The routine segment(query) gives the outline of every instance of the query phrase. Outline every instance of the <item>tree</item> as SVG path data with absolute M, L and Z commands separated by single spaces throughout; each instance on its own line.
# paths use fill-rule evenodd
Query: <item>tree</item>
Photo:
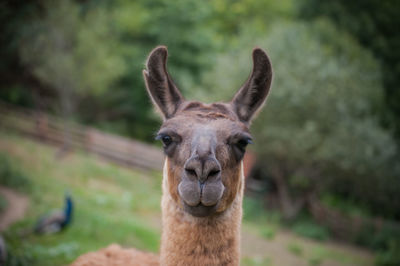
M 400 18 L 398 14 L 400 7 L 400 2 L 395 0 L 375 0 L 353 1 L 340 0 L 336 1 L 304 0 L 299 6 L 299 17 L 310 20 L 321 17 L 328 17 L 344 31 L 346 31 L 353 35 L 359 42 L 362 45 L 373 52 L 375 56 L 379 59 L 382 65 L 383 81 L 385 89 L 385 100 L 387 104 L 383 117 L 387 127 L 389 128 L 393 127 L 396 131 L 397 140 L 400 138 L 400 92 L 399 88 L 400 82 L 400 52 L 398 48 L 400 40 Z
M 0 80 L 2 80 L 0 87 L 0 99 L 16 104 L 32 107 L 33 103 L 31 93 L 27 93 L 23 85 L 28 84 L 33 84 L 38 85 L 37 80 L 32 77 L 24 68 L 19 59 L 18 42 L 20 30 L 24 25 L 26 20 L 41 11 L 41 5 L 37 2 L 32 1 L 28 2 L 21 0 L 3 0 L 0 5 L 0 32 L 2 32 L 0 39 L 0 56 L 2 59 L 0 63 Z
M 305 204 L 308 196 L 323 189 L 325 184 L 338 176 L 354 186 L 348 189 L 355 191 L 357 186 L 361 186 L 365 194 L 373 198 L 373 187 L 394 175 L 394 162 L 397 151 L 391 134 L 380 126 L 378 116 L 383 104 L 383 91 L 378 63 L 368 51 L 362 48 L 350 36 L 336 30 L 331 24 L 324 21 L 318 21 L 312 24 L 300 23 L 276 24 L 266 36 L 257 39 L 260 46 L 265 47 L 272 60 L 274 72 L 274 81 L 266 107 L 255 123 L 253 130 L 257 143 L 255 147 L 261 164 L 272 177 L 276 184 L 278 197 L 283 215 L 287 219 L 292 219 Z M 244 81 L 250 68 L 249 47 L 248 43 L 254 43 L 254 37 L 248 36 L 238 50 L 234 50 L 219 58 L 215 70 L 207 76 L 208 86 L 219 89 L 221 95 L 232 94 L 231 89 Z M 391 197 L 396 197 L 390 187 L 386 186 L 380 193 L 390 192 Z M 366 179 L 372 182 L 365 184 Z
M 106 96 L 106 100 L 103 105 L 109 108 L 113 108 L 113 112 L 105 115 L 117 119 L 126 125 L 124 133 L 142 139 L 151 141 L 153 136 L 148 133 L 157 129 L 158 121 L 158 116 L 155 116 L 144 85 L 142 72 L 146 58 L 150 51 L 158 45 L 166 45 L 170 55 L 168 61 L 170 71 L 176 82 L 183 91 L 187 91 L 198 82 L 203 71 L 211 67 L 216 47 L 212 28 L 208 28 L 205 22 L 212 13 L 212 7 L 205 1 L 170 1 L 164 0 L 136 1 L 118 0 L 111 5 L 114 29 L 119 35 L 120 49 L 127 67 L 127 71 L 119 80 L 115 89 Z
M 124 63 L 119 55 L 114 52 L 112 34 L 108 25 L 104 9 L 92 9 L 82 15 L 79 5 L 71 1 L 65 1 L 57 2 L 49 1 L 45 3 L 44 10 L 30 21 L 22 30 L 19 46 L 19 55 L 22 61 L 31 71 L 33 75 L 56 91 L 64 120 L 69 120 L 74 113 L 75 105 L 78 98 L 88 94 L 99 94 L 110 88 L 112 83 L 124 72 Z M 69 142 L 68 131 L 65 130 L 64 144 L 67 148 Z
M 104 10 L 94 9 L 82 15 L 78 5 L 70 1 L 55 2 L 49 1 L 42 12 L 23 28 L 19 46 L 20 58 L 25 65 L 29 66 L 33 74 L 43 82 L 49 85 L 57 91 L 64 115 L 68 117 L 73 113 L 74 96 L 83 95 L 90 93 L 97 94 L 101 93 L 108 89 L 114 80 L 124 72 L 124 65 L 120 57 L 113 51 L 112 34 L 107 25 Z

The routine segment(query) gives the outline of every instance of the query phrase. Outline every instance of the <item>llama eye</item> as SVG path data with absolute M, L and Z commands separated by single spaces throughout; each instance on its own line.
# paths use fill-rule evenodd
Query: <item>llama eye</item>
M 238 161 L 242 160 L 247 146 L 248 144 L 252 144 L 253 143 L 251 138 L 246 136 L 247 137 L 242 137 L 235 141 L 232 146 L 232 150 L 235 157 L 237 161 Z
M 245 149 L 248 144 L 253 144 L 252 139 L 250 138 L 243 138 L 239 140 L 236 145 L 241 149 Z
M 166 134 L 160 134 L 158 135 L 157 135 L 155 139 L 157 140 L 161 140 L 164 146 L 165 147 L 169 146 L 173 141 L 171 136 Z
M 163 139 L 161 139 L 164 145 L 167 146 L 172 143 L 172 138 L 168 135 L 166 135 L 161 138 Z

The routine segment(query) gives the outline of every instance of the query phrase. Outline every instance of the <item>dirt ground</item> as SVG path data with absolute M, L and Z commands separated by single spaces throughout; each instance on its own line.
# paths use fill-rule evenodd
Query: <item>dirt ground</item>
M 2 213 L 0 213 L 0 232 L 4 231 L 5 229 L 13 223 L 23 218 L 27 210 L 29 205 L 29 201 L 28 197 L 14 191 L 14 190 L 4 187 L 0 187 L 0 194 L 5 198 L 7 202 L 7 206 L 6 210 Z

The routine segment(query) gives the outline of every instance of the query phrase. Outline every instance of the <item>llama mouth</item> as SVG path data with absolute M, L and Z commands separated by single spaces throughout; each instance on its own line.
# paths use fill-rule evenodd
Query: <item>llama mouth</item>
M 191 206 L 183 202 L 184 211 L 196 217 L 206 217 L 211 215 L 215 213 L 217 209 L 217 204 L 210 206 L 206 206 L 201 203 L 195 206 Z

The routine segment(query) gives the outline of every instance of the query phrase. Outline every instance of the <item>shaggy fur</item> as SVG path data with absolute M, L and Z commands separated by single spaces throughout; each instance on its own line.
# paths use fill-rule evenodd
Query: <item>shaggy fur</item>
M 222 213 L 212 217 L 200 218 L 194 217 L 184 212 L 175 202 L 171 197 L 169 193 L 165 193 L 168 189 L 168 182 L 167 178 L 169 175 L 168 159 L 164 169 L 162 206 L 163 212 L 163 230 L 160 257 L 161 265 L 239 265 L 240 249 L 240 229 L 242 213 L 243 184 L 244 180 L 243 171 L 241 170 L 236 173 L 237 177 L 232 176 L 233 179 L 238 178 L 240 181 L 237 192 L 237 196 L 233 203 Z
M 159 257 L 154 254 L 143 252 L 137 250 L 132 248 L 128 249 L 122 249 L 118 244 L 113 244 L 105 248 L 100 250 L 96 252 L 91 252 L 81 256 L 73 263 L 72 262 L 71 266 L 141 266 L 146 265 L 151 266 L 155 266 L 159 265 Z

